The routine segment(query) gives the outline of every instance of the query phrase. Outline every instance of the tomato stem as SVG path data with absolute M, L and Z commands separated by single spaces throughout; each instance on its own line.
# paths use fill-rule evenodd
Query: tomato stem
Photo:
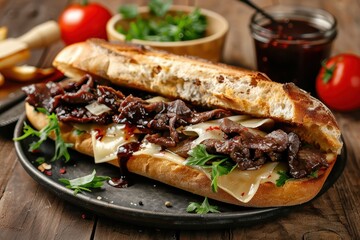
M 82 4 L 80 4 L 84 6 L 88 5 L 88 0 L 82 0 Z
M 336 63 L 335 63 L 329 67 L 326 66 L 326 61 L 325 59 L 322 63 L 322 67 L 323 67 L 325 71 L 323 76 L 322 79 L 325 84 L 327 84 L 331 79 L 333 75 L 334 71 L 336 67 Z

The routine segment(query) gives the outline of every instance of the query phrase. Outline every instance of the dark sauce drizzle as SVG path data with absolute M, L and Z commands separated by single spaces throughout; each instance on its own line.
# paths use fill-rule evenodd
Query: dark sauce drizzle
M 119 147 L 117 151 L 117 155 L 118 161 L 120 168 L 120 177 L 116 177 L 109 180 L 108 182 L 111 186 L 119 188 L 125 188 L 131 185 L 131 181 L 129 178 L 129 173 L 127 167 L 127 163 L 133 154 L 135 152 L 139 150 L 140 144 L 139 142 L 130 142 Z

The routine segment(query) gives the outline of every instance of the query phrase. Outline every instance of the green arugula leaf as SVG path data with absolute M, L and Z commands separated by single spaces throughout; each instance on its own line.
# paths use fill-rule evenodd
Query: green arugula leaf
M 276 186 L 279 187 L 283 186 L 286 182 L 288 180 L 292 178 L 286 173 L 288 172 L 281 170 L 277 172 L 279 174 L 279 178 L 276 181 Z
M 187 158 L 187 162 L 186 165 L 194 165 L 203 166 L 211 160 L 218 158 L 224 158 L 224 156 L 222 155 L 216 155 L 207 153 L 206 148 L 206 146 L 202 144 L 200 144 L 198 145 L 189 151 L 189 158 Z
M 166 14 L 172 4 L 172 0 L 151 0 L 148 5 L 150 12 L 156 16 L 162 17 L 163 16 Z
M 206 31 L 207 25 L 206 17 L 201 14 L 200 9 L 197 8 L 192 12 L 188 14 L 181 12 L 175 15 L 166 14 L 172 3 L 172 0 L 151 0 L 148 5 L 150 10 L 150 18 L 143 18 L 137 13 L 136 6 L 132 5 L 124 5 L 119 8 L 119 12 L 126 18 L 137 18 L 130 22 L 129 27 L 126 29 L 120 26 L 115 30 L 125 35 L 125 39 L 129 41 L 133 39 L 137 39 L 153 41 L 165 41 L 169 42 L 176 41 L 183 41 L 197 39 L 203 37 Z
M 32 152 L 40 147 L 44 141 L 46 141 L 49 135 L 54 131 L 55 137 L 55 153 L 51 161 L 54 161 L 64 157 L 66 162 L 70 160 L 70 155 L 68 152 L 68 148 L 73 146 L 73 144 L 65 143 L 61 136 L 59 123 L 55 113 L 50 114 L 46 109 L 42 108 L 37 108 L 37 111 L 46 114 L 49 121 L 47 125 L 42 129 L 38 131 L 32 128 L 32 127 L 25 123 L 23 128 L 24 134 L 21 136 L 12 140 L 19 141 L 24 139 L 30 136 L 34 136 L 39 137 L 39 141 L 33 142 L 29 145 L 29 151 Z
M 96 170 L 94 169 L 92 173 L 88 175 L 70 180 L 65 178 L 60 178 L 59 181 L 64 184 L 66 188 L 73 189 L 74 191 L 74 195 L 83 191 L 91 192 L 91 189 L 97 188 L 101 188 L 102 187 L 104 182 L 111 179 L 110 177 L 106 176 L 96 176 Z
M 212 163 L 211 179 L 212 179 L 211 185 L 212 189 L 213 192 L 217 192 L 218 184 L 218 177 L 221 176 L 226 175 L 233 171 L 236 167 L 236 164 L 232 163 L 233 162 L 228 161 L 228 158 L 225 158 L 225 159 L 215 162 Z
M 132 4 L 127 4 L 129 5 L 122 5 L 118 10 L 119 13 L 122 14 L 123 18 L 126 19 L 131 19 L 136 17 L 137 15 L 138 17 L 138 10 L 137 6 Z
M 74 134 L 78 136 L 84 133 L 86 133 L 86 131 L 85 130 L 75 129 L 74 132 Z
M 198 214 L 205 214 L 210 212 L 213 213 L 219 213 L 218 208 L 217 206 L 210 205 L 206 196 L 204 200 L 201 204 L 194 202 L 190 202 L 186 210 L 188 212 L 195 212 Z
M 20 141 L 25 139 L 26 138 L 30 136 L 38 136 L 41 134 L 38 131 L 34 129 L 29 125 L 25 122 L 24 123 L 23 132 L 25 133 L 21 136 L 17 138 L 13 138 L 14 141 Z
M 202 144 L 196 145 L 196 147 L 189 151 L 189 156 L 186 161 L 186 165 L 195 166 L 199 166 L 203 168 L 211 170 L 211 186 L 213 192 L 217 192 L 218 184 L 218 177 L 224 175 L 228 174 L 236 168 L 236 163 L 232 161 L 227 157 L 223 155 L 219 155 L 209 154 L 206 150 L 206 146 Z
M 34 161 L 39 165 L 40 165 L 44 163 L 45 163 L 45 158 L 43 157 L 39 157 Z
M 310 178 L 318 178 L 318 170 L 311 172 L 309 175 Z

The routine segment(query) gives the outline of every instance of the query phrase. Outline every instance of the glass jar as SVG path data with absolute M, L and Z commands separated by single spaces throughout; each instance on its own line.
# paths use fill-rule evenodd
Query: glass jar
M 315 95 L 315 83 L 316 77 L 320 69 L 322 61 L 329 57 L 333 41 L 337 35 L 336 20 L 334 16 L 324 10 L 299 6 L 274 6 L 263 9 L 276 20 L 276 23 L 272 22 L 259 13 L 255 13 L 251 18 L 250 29 L 255 44 L 256 56 L 258 71 L 264 72 L 274 81 L 283 83 L 288 82 L 293 82 L 299 87 Z

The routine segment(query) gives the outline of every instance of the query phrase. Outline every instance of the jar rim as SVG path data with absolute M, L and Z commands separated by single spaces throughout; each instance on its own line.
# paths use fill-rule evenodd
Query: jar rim
M 281 39 L 276 31 L 263 27 L 265 25 L 271 21 L 269 20 L 258 12 L 256 12 L 252 15 L 250 23 L 250 28 L 253 35 L 257 35 L 259 37 L 270 39 L 276 39 L 279 41 L 289 42 L 309 40 L 320 39 L 318 38 L 327 39 L 334 39 L 337 33 L 337 21 L 335 17 L 330 13 L 322 9 L 318 8 L 312 8 L 303 6 L 291 5 L 276 5 L 263 8 L 265 12 L 271 15 L 275 20 L 279 19 L 284 20 L 301 20 L 306 21 L 310 23 L 320 30 L 312 33 L 294 34 L 291 35 L 294 40 Z

